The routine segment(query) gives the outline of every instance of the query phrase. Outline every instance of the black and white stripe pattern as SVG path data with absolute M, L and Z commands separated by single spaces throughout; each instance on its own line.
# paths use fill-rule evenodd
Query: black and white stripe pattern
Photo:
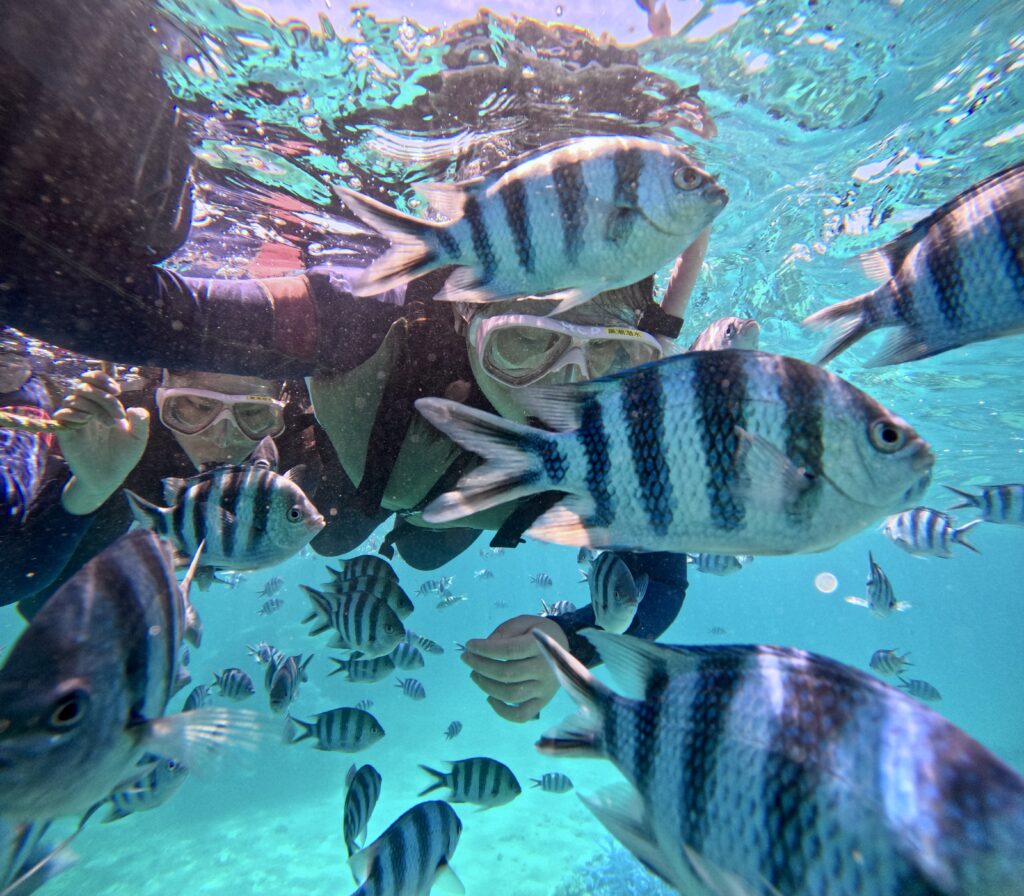
M 328 676 L 344 672 L 346 680 L 355 683 L 374 683 L 390 676 L 395 669 L 395 664 L 389 655 L 370 659 L 355 659 L 335 657 L 330 657 L 331 661 L 335 663 L 336 667 Z
M 450 762 L 450 772 L 441 772 L 422 765 L 421 769 L 436 778 L 435 782 L 420 792 L 420 797 L 442 787 L 450 787 L 449 802 L 468 802 L 486 806 L 496 806 L 505 804 L 520 794 L 521 788 L 513 772 L 505 765 L 497 760 L 485 756 Z
M 290 740 L 291 744 L 310 738 L 316 738 L 315 748 L 324 751 L 357 752 L 367 748 L 380 740 L 385 732 L 375 717 L 364 710 L 351 707 L 341 707 L 316 715 L 311 723 L 292 717 L 288 719 L 300 728 L 299 733 Z
M 398 679 L 397 685 L 402 691 L 405 696 L 417 701 L 425 699 L 426 695 L 425 689 L 421 682 L 413 678 Z
M 347 778 L 347 787 L 343 811 L 343 833 L 348 854 L 351 856 L 365 839 L 369 820 L 376 805 L 381 791 L 382 781 L 380 773 L 371 765 L 364 765 L 357 769 L 354 765 L 350 768 Z
M 255 687 L 249 675 L 237 667 L 232 667 L 214 674 L 213 686 L 219 688 L 220 696 L 236 701 L 240 701 L 250 698 L 255 692 Z
M 423 655 L 419 650 L 406 640 L 402 640 L 395 648 L 390 655 L 395 667 L 400 669 L 407 670 L 419 668 L 423 667 L 425 663 Z
M 1024 526 L 1024 484 L 1013 484 L 995 485 L 982 487 L 980 495 L 947 486 L 952 491 L 963 499 L 961 503 L 953 506 L 952 510 L 968 507 L 978 508 L 982 519 L 991 523 Z
M 384 558 L 371 554 L 366 554 L 340 561 L 337 569 L 327 567 L 328 571 L 337 579 L 348 579 L 364 577 L 379 578 L 389 578 L 398 581 L 398 576 L 391 565 Z
M 330 585 L 324 586 L 325 591 L 336 594 L 349 594 L 364 592 L 385 601 L 403 620 L 414 611 L 414 606 L 407 594 L 394 577 L 370 575 L 369 576 L 354 576 L 335 579 Z
M 327 594 L 303 585 L 303 589 L 309 597 L 312 605 L 312 612 L 302 621 L 315 623 L 309 634 L 316 635 L 333 628 L 336 633 L 329 644 L 333 647 L 360 651 L 364 658 L 369 659 L 389 654 L 405 635 L 404 627 L 398 616 L 385 601 L 365 592 L 358 591 L 348 594 Z

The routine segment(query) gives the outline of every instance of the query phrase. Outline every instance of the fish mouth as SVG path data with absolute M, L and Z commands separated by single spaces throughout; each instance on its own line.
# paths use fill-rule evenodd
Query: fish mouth
M 709 204 L 718 206 L 720 209 L 725 207 L 729 201 L 729 196 L 727 190 L 722 186 L 716 182 L 708 186 L 704 191 L 704 198 Z

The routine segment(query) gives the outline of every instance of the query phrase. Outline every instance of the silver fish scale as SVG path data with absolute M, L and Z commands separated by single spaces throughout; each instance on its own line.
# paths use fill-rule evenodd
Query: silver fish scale
M 620 377 L 612 377 L 581 389 L 594 397 L 583 406 L 580 430 L 546 437 L 560 450 L 566 466 L 565 480 L 555 484 L 574 493 L 563 503 L 582 518 L 587 531 L 587 542 L 592 546 L 737 554 L 773 554 L 819 550 L 837 543 L 893 508 L 906 505 L 908 491 L 921 489 L 929 477 L 913 469 L 912 454 L 924 445 L 911 437 L 902 452 L 882 458 L 867 443 L 868 424 L 879 418 L 910 429 L 864 393 L 827 372 L 790 358 L 744 350 L 685 354 Z M 745 499 L 738 487 L 749 472 L 743 464 L 737 427 L 781 449 L 792 462 L 818 475 L 799 496 L 787 496 L 783 508 Z M 557 542 L 559 533 L 542 531 L 548 521 L 572 524 L 557 507 L 537 520 L 531 534 Z M 874 508 L 864 503 L 866 493 L 878 501 Z
M 654 682 L 655 704 L 616 698 L 604 732 L 614 732 L 614 742 L 604 745 L 609 755 L 642 795 L 664 856 L 675 857 L 678 888 L 694 873 L 678 847 L 684 842 L 704 861 L 754 886 L 750 893 L 790 896 L 890 896 L 894 894 L 1006 894 L 1017 892 L 1024 869 L 1024 781 L 978 744 L 942 718 L 871 678 L 801 651 L 770 648 L 699 648 L 686 650 L 696 661 L 688 674 L 671 674 Z

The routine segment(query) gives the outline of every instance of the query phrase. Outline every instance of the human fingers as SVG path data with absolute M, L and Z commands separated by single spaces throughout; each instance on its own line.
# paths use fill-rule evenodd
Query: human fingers
M 517 660 L 497 660 L 471 652 L 468 649 L 460 655 L 462 662 L 483 675 L 496 681 L 513 682 L 536 678 L 537 663 L 544 661 L 538 656 Z
M 78 379 L 82 382 L 103 390 L 115 396 L 121 395 L 121 387 L 117 380 L 109 374 L 101 370 L 95 370 L 83 373 Z
M 87 383 L 80 383 L 64 400 L 61 409 L 53 416 L 61 420 L 61 411 L 68 410 L 73 413 L 62 415 L 70 422 L 80 422 L 84 419 L 93 418 L 105 425 L 112 425 L 125 418 L 125 411 L 117 397 L 104 389 Z
M 474 672 L 470 677 L 474 684 L 489 696 L 510 704 L 519 704 L 538 697 L 547 691 L 542 682 L 536 679 L 509 683 L 496 681 Z
M 529 633 L 540 621 L 539 617 L 528 615 L 521 615 L 501 623 L 486 639 L 471 639 L 464 644 L 468 652 L 498 660 L 509 660 L 522 659 L 539 654 L 539 649 L 534 638 Z
M 488 697 L 488 703 L 496 714 L 507 721 L 521 723 L 531 721 L 538 717 L 540 711 L 548 701 L 537 698 L 531 699 L 519 705 L 508 705 L 492 697 Z

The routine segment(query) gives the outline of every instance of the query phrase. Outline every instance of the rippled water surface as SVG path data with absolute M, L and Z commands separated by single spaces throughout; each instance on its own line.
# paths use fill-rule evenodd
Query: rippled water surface
M 976 181 L 1020 159 L 1024 142 L 1024 17 L 1019 3 L 852 2 L 671 3 L 670 22 L 629 5 L 616 20 L 597 7 L 535 3 L 502 15 L 419 4 L 382 8 L 162 0 L 165 74 L 197 133 L 197 205 L 191 238 L 170 264 L 183 271 L 230 276 L 266 275 L 382 249 L 336 201 L 331 187 L 342 184 L 420 212 L 416 182 L 467 178 L 522 150 L 578 133 L 643 134 L 685 141 L 731 193 L 730 205 L 718 220 L 680 342 L 687 345 L 710 320 L 732 313 L 759 319 L 764 349 L 809 358 L 817 341 L 797 325 L 807 313 L 870 288 L 855 260 Z M 780 643 L 809 648 L 862 667 L 877 647 L 911 649 L 920 675 L 942 690 L 938 709 L 1024 771 L 1023 530 L 983 526 L 973 540 L 982 553 L 959 552 L 953 560 L 916 560 L 901 553 L 873 530 L 821 556 L 761 560 L 729 580 L 693 575 L 685 609 L 664 640 Z M 342 792 L 348 757 L 293 747 L 230 760 L 192 778 L 178 799 L 157 812 L 86 830 L 76 845 L 82 861 L 44 892 L 106 894 L 345 893 L 352 889 L 340 837 Z M 495 719 L 454 658 L 454 642 L 485 634 L 507 616 L 538 609 L 540 597 L 586 600 L 570 550 L 533 543 L 499 557 L 478 556 L 482 540 L 447 570 L 471 599 L 441 613 L 429 606 L 413 626 L 446 645 L 448 652 L 421 672 L 429 699 L 413 706 L 387 684 L 362 689 L 319 676 L 302 690 L 297 716 L 372 695 L 388 736 L 369 758 L 384 774 L 384 795 L 372 834 L 406 808 L 426 782 L 416 766 L 474 755 L 494 755 L 512 766 L 523 783 L 547 770 L 566 770 L 583 789 L 604 783 L 612 772 L 602 763 L 555 763 L 534 753 L 532 741 L 571 707 L 561 696 L 540 722 L 514 728 Z M 874 339 L 840 357 L 834 369 L 913 422 L 939 457 L 928 505 L 949 506 L 942 485 L 1024 481 L 1024 337 L 1014 337 L 898 367 L 867 370 Z M 597 886 L 577 865 L 607 866 L 607 837 L 576 798 L 528 791 L 511 805 L 484 813 L 462 812 L 466 830 L 453 863 L 472 894 L 618 893 L 644 875 L 616 857 L 623 878 Z M 320 560 L 296 558 L 283 568 L 285 609 L 268 619 L 256 615 L 258 581 L 200 597 L 208 639 L 191 670 L 197 680 L 226 665 L 246 665 L 245 644 L 267 637 L 288 654 L 308 651 L 299 581 L 315 583 L 323 574 Z M 841 599 L 863 591 L 867 549 L 873 550 L 911 610 L 881 621 Z M 824 570 L 838 577 L 838 591 L 823 595 L 812 582 Z M 426 576 L 396 565 L 410 595 Z M 457 717 L 465 733 L 449 747 L 441 733 Z M 543 594 L 528 583 L 542 569 L 555 580 Z M 484 565 L 496 574 L 485 583 L 472 577 Z

